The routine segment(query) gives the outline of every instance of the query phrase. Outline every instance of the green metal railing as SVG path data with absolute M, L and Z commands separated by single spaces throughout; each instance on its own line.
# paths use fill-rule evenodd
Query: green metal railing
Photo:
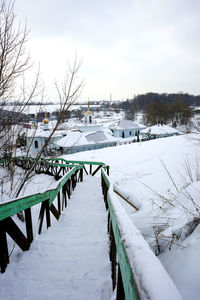
M 117 299 L 136 300 L 140 300 L 137 287 L 134 278 L 133 272 L 130 265 L 124 245 L 122 241 L 122 236 L 120 232 L 118 224 L 109 196 L 108 191 L 110 187 L 110 181 L 104 169 L 102 167 L 101 172 L 101 177 L 102 193 L 103 191 L 105 205 L 108 211 L 108 229 L 110 241 L 110 257 L 112 270 L 112 274 L 113 290 L 117 288 Z
M 61 212 L 67 205 L 67 200 L 70 199 L 71 193 L 74 189 L 77 182 L 83 180 L 83 171 L 94 176 L 101 167 L 106 166 L 101 162 L 77 161 L 68 161 L 62 158 L 54 159 L 41 159 L 36 162 L 35 159 L 28 157 L 15 157 L 11 162 L 5 159 L 0 160 L 0 165 L 4 167 L 11 163 L 18 165 L 28 170 L 34 165 L 35 172 L 40 173 L 44 173 L 55 176 L 56 179 L 59 180 L 57 185 L 54 189 L 50 189 L 42 193 L 38 193 L 33 195 L 18 198 L 8 202 L 0 204 L 0 261 L 1 273 L 5 272 L 9 259 L 8 247 L 6 234 L 8 234 L 17 244 L 23 251 L 28 250 L 33 239 L 33 232 L 31 208 L 36 205 L 41 204 L 39 216 L 39 224 L 38 233 L 41 234 L 45 214 L 46 216 L 46 222 L 47 228 L 51 226 L 50 212 L 58 220 L 61 214 Z M 25 216 L 26 236 L 25 236 L 11 216 L 21 212 L 25 212 L 21 216 Z M 92 171 L 93 165 L 97 168 Z M 86 166 L 90 166 L 88 172 L 86 167 Z M 110 170 L 107 166 L 107 172 Z M 57 198 L 57 203 L 55 204 L 56 200 Z
M 49 206 L 51 206 L 57 195 L 68 180 L 79 170 L 83 169 L 83 166 L 74 166 L 72 170 L 68 172 L 66 176 L 64 178 L 58 185 L 55 189 L 51 189 L 44 192 L 45 193 L 40 193 L 32 195 L 25 197 L 15 199 L 7 203 L 4 203 L 0 204 L 0 221 L 15 214 L 44 201 L 49 199 Z
M 30 157 L 16 157 L 12 159 L 13 163 L 25 169 L 30 169 L 30 168 L 34 163 L 35 165 L 34 170 L 38 173 L 46 173 L 50 175 L 54 175 L 57 179 L 61 178 L 59 176 L 61 169 L 63 170 L 65 167 L 67 171 L 69 168 L 73 168 L 76 165 L 82 165 L 84 170 L 86 174 L 90 174 L 94 176 L 105 164 L 102 162 L 80 161 L 68 160 L 61 158 L 56 158 L 46 159 L 42 158 L 35 162 L 35 159 Z M 0 166 L 4 166 L 8 165 L 9 161 L 8 161 L 4 159 L 0 161 Z M 107 172 L 109 175 L 109 166 L 106 166 Z M 89 168 L 87 171 L 87 167 Z M 95 171 L 94 167 L 96 167 Z
M 50 211 L 58 221 L 61 212 L 67 205 L 67 201 L 70 197 L 72 191 L 75 187 L 77 182 L 83 180 L 83 170 L 87 174 L 95 175 L 101 168 L 101 182 L 104 199 L 108 214 L 109 251 L 111 263 L 113 290 L 116 290 L 116 300 L 131 300 L 148 299 L 153 300 L 161 299 L 156 295 L 155 297 L 150 295 L 155 293 L 155 287 L 149 285 L 147 289 L 149 293 L 141 289 L 141 285 L 135 280 L 136 276 L 133 259 L 134 255 L 131 256 L 127 246 L 127 242 L 121 231 L 120 224 L 121 210 L 120 217 L 116 213 L 115 202 L 113 202 L 113 194 L 109 191 L 113 190 L 113 185 L 109 178 L 109 167 L 101 162 L 78 161 L 67 160 L 60 158 L 54 159 L 42 159 L 37 162 L 35 171 L 52 173 L 54 175 L 63 174 L 62 178 L 58 181 L 56 188 L 47 190 L 46 192 L 15 199 L 7 203 L 0 204 L 0 260 L 1 272 L 5 272 L 6 267 L 9 262 L 8 247 L 6 237 L 6 233 L 10 235 L 12 239 L 16 242 L 23 251 L 28 250 L 33 239 L 32 221 L 31 214 L 31 209 L 33 205 L 41 204 L 39 216 L 40 221 L 39 226 L 38 233 L 41 233 L 44 216 L 46 215 L 46 222 L 47 228 L 51 226 Z M 26 237 L 21 231 L 11 217 L 15 214 L 24 210 L 26 230 Z M 15 163 L 21 165 L 25 168 L 30 167 L 35 161 L 31 158 L 18 157 L 14 159 Z M 175 299 L 181 299 L 169 280 L 164 286 L 171 291 L 175 290 L 174 294 L 179 296 L 172 298 Z M 6 160 L 0 160 L 0 164 L 4 166 L 8 163 Z M 159 279 L 159 272 L 154 271 L 155 281 L 157 275 Z M 140 281 L 144 280 L 140 272 Z M 97 169 L 92 170 L 93 166 Z M 152 250 L 149 248 L 147 252 Z M 166 297 L 163 299 L 171 299 Z M 57 198 L 57 205 L 55 204 Z
M 113 184 L 107 175 L 103 166 L 101 170 L 101 182 L 104 199 L 108 214 L 108 229 L 110 241 L 110 256 L 112 273 L 113 291 L 116 287 L 116 299 L 119 300 L 123 299 L 130 300 L 148 299 L 152 300 L 165 299 L 169 300 L 173 299 L 180 300 L 182 297 L 162 265 L 150 248 L 127 214 L 124 208 L 120 203 Z M 145 274 L 144 271 L 144 264 L 150 266 L 150 268 L 145 268 Z M 153 280 L 152 277 L 152 269 L 153 271 Z

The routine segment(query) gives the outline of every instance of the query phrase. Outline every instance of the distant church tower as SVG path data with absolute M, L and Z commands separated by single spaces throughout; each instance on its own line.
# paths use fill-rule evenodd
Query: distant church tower
M 88 98 L 88 109 L 85 113 L 85 123 L 88 124 L 92 124 L 93 122 L 93 120 L 92 115 L 93 115 L 91 111 L 90 112 L 89 100 Z
M 44 128 L 44 130 L 49 130 L 49 120 L 47 118 L 47 114 L 45 111 L 45 117 L 42 122 L 43 122 Z

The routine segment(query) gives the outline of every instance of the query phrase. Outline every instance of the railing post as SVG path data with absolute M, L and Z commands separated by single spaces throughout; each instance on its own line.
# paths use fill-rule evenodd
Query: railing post
M 49 204 L 49 200 L 46 200 L 45 202 L 46 216 L 46 220 L 47 230 L 51 225 L 50 215 Z
M 108 221 L 107 225 L 107 229 L 108 233 L 110 233 L 111 227 L 110 213 L 108 210 L 108 219 L 107 223 Z
M 67 183 L 66 182 L 62 189 L 62 211 L 64 208 L 65 207 L 67 206 L 66 193 L 67 187 Z
M 1 273 L 4 273 L 6 269 L 7 265 L 9 262 L 8 248 L 7 243 L 6 232 L 3 223 L 3 221 L 0 221 L 0 242 L 1 240 L 0 247 L 0 261 Z
M 84 168 L 80 169 L 80 180 L 82 183 L 83 179 L 83 169 Z
M 46 220 L 47 228 L 51 226 L 50 217 L 49 202 L 49 200 L 44 200 L 46 201 L 42 202 L 39 216 L 40 222 L 38 232 L 38 234 L 40 234 L 42 230 L 43 221 L 44 217 L 44 213 L 46 212 Z
M 27 239 L 29 242 L 30 244 L 33 240 L 33 232 L 32 223 L 31 208 L 27 208 L 25 211 L 25 219 L 26 225 Z
M 108 208 L 107 197 L 108 189 L 106 184 L 104 181 L 104 203 L 105 201 L 106 211 Z
M 101 175 L 101 179 L 102 191 L 104 198 L 104 199 L 106 210 L 108 209 L 107 196 L 108 189 L 104 179 L 103 175 Z
M 67 206 L 67 197 L 66 193 L 67 187 L 67 181 L 64 186 L 64 199 L 65 209 Z
M 75 173 L 74 177 L 75 179 L 75 187 L 78 181 L 78 169 Z
M 113 290 L 115 289 L 116 283 L 116 247 L 115 242 L 114 235 L 112 227 L 112 224 L 110 227 L 110 257 L 112 269 L 112 276 Z
M 60 192 L 58 192 L 57 196 L 58 210 L 59 214 L 61 214 L 61 209 L 60 196 Z
M 68 197 L 70 200 L 71 190 L 71 180 L 69 179 L 66 183 L 67 191 Z
M 116 300 L 123 300 L 125 299 L 125 295 L 124 290 L 122 279 L 120 267 L 120 264 L 118 267 L 118 276 L 117 287 L 117 291 Z
M 107 166 L 106 168 L 107 172 L 108 177 L 109 175 L 109 168 L 111 167 Z
M 75 179 L 75 175 L 74 173 L 71 177 L 72 187 L 73 191 L 75 189 L 76 183 Z
M 88 173 L 84 164 L 83 163 L 83 168 L 85 171 L 88 176 Z
M 27 251 L 29 249 L 30 245 L 29 241 L 28 240 L 20 229 L 16 224 L 11 217 L 9 217 L 3 220 L 3 226 L 5 231 L 16 243 L 23 251 Z

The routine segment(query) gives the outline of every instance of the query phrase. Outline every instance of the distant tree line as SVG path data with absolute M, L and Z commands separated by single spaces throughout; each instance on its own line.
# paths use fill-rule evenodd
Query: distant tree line
M 148 125 L 171 123 L 174 127 L 178 124 L 187 124 L 192 115 L 193 110 L 192 107 L 200 105 L 200 96 L 196 96 L 182 93 L 176 93 L 171 94 L 163 93 L 162 94 L 156 93 L 146 93 L 148 94 L 137 95 L 132 99 L 128 99 L 125 101 L 113 104 L 113 109 L 122 109 L 125 111 L 126 119 L 134 120 L 135 113 L 140 112 L 144 112 L 144 123 Z
M 190 119 L 192 115 L 192 111 L 191 107 L 187 104 L 183 102 L 163 103 L 156 102 L 152 102 L 148 104 L 147 104 L 144 110 L 144 124 L 148 125 L 161 124 L 171 123 L 172 126 L 175 127 L 179 124 L 186 125 Z
M 121 108 L 125 110 L 129 110 L 133 105 L 136 111 L 143 111 L 149 103 L 155 102 L 165 104 L 170 104 L 176 102 L 182 102 L 188 105 L 189 106 L 196 106 L 200 105 L 200 95 L 196 96 L 188 94 L 182 93 L 174 93 L 170 94 L 164 93 L 158 94 L 160 93 L 148 93 L 144 94 L 138 95 L 131 99 L 127 99 L 126 101 L 122 102 L 119 103 L 119 108 Z
M 36 106 L 40 105 L 44 106 L 45 105 L 54 105 L 55 103 L 51 101 L 45 102 L 44 104 L 44 101 L 29 101 L 27 104 L 27 106 L 31 106 L 36 105 Z M 1 106 L 21 106 L 24 104 L 21 101 L 17 100 L 13 101 L 8 101 L 2 104 Z

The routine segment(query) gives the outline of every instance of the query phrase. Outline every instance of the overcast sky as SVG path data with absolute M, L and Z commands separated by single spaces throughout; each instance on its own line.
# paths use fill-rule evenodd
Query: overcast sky
M 200 94 L 200 0 L 82 0 L 15 0 L 15 12 L 22 20 L 26 19 L 30 31 L 29 42 L 30 51 L 33 59 L 40 62 L 42 74 L 47 89 L 50 90 L 55 78 L 60 79 L 65 72 L 68 60 L 73 60 L 75 50 L 83 61 L 79 77 L 84 78 L 85 84 L 81 99 L 101 100 L 110 98 L 110 92 L 113 100 L 131 98 L 136 94 L 151 92 L 187 92 L 195 95 Z

